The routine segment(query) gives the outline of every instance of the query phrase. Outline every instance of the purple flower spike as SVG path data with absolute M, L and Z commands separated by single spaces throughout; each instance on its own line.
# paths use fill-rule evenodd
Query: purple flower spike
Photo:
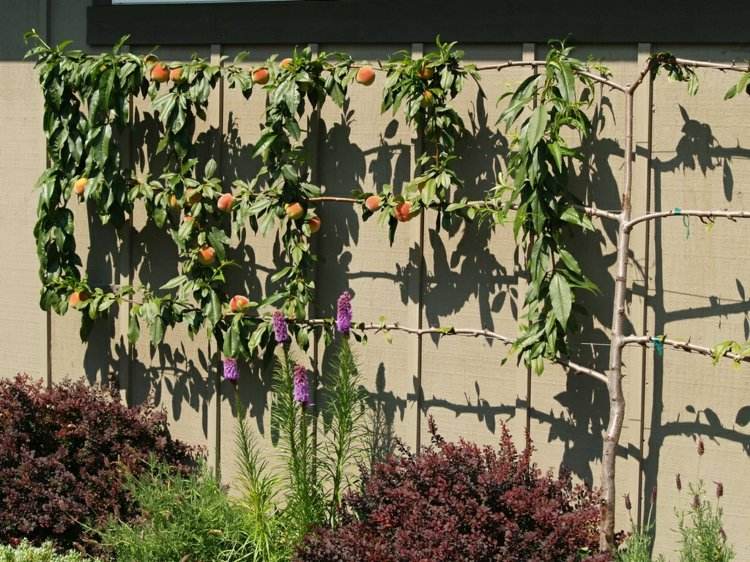
M 352 319 L 351 295 L 348 291 L 344 291 L 337 300 L 336 330 L 345 335 L 348 335 L 351 329 Z
M 282 312 L 278 310 L 274 312 L 272 319 L 274 333 L 276 342 L 282 344 L 288 342 L 290 339 L 286 320 Z
M 223 359 L 223 379 L 232 383 L 236 383 L 239 378 L 239 371 L 237 359 L 228 357 Z
M 310 405 L 310 392 L 307 369 L 298 363 L 294 368 L 293 375 L 293 394 L 294 400 L 303 406 L 307 406 Z

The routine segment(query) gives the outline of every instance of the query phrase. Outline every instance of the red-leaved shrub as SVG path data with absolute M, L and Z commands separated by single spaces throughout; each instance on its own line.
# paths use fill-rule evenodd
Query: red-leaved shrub
M 113 514 L 125 517 L 131 515 L 134 507 L 123 487 L 123 470 L 141 473 L 150 454 L 185 473 L 194 464 L 194 450 L 169 436 L 165 415 L 147 407 L 128 408 L 113 395 L 83 383 L 61 383 L 48 390 L 24 375 L 18 375 L 15 380 L 0 380 L 0 542 L 14 544 L 24 537 L 35 543 L 50 539 L 66 549 L 82 539 L 85 525 L 97 524 Z
M 417 456 L 405 451 L 374 467 L 371 475 L 365 475 L 362 491 L 349 496 L 342 511 L 342 525 L 335 529 L 321 528 L 310 534 L 299 549 L 296 559 L 306 562 L 471 562 L 497 561 L 510 562 L 608 560 L 607 556 L 597 555 L 599 506 L 597 493 L 584 486 L 573 486 L 569 476 L 564 474 L 557 478 L 542 472 L 531 461 L 531 449 L 518 453 L 505 426 L 498 450 L 465 442 L 447 443 L 438 435 L 431 420 L 433 445 Z

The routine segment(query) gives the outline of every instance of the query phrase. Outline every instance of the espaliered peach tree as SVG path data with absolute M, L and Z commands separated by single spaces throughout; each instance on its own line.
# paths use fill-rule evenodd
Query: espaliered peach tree
M 614 548 L 615 454 L 624 418 L 622 349 L 629 344 L 664 347 L 741 361 L 750 356 L 748 345 L 725 341 L 713 349 L 664 337 L 625 333 L 625 304 L 630 231 L 640 223 L 672 216 L 696 216 L 704 220 L 748 218 L 750 212 L 678 209 L 632 217 L 633 93 L 646 80 L 654 80 L 660 68 L 697 92 L 696 66 L 743 72 L 728 98 L 748 89 L 749 68 L 679 59 L 666 52 L 653 55 L 634 82 L 624 85 L 614 82 L 605 67 L 575 60 L 569 47 L 553 43 L 545 60 L 510 62 L 481 68 L 466 64 L 455 44 L 438 42 L 435 50 L 415 59 L 404 51 L 377 65 L 357 64 L 343 53 L 317 53 L 305 47 L 278 63 L 275 57 L 254 69 L 241 65 L 242 58 L 213 64 L 198 57 L 177 64 L 121 51 L 124 39 L 109 53 L 92 55 L 47 44 L 31 32 L 45 106 L 43 119 L 49 165 L 39 180 L 38 218 L 34 231 L 40 263 L 41 308 L 63 314 L 72 309 L 82 316 L 81 335 L 85 340 L 95 319 L 109 315 L 114 305 L 130 303 L 128 338 L 134 343 L 145 327 L 153 344 L 162 342 L 167 329 L 186 322 L 191 336 L 207 329 L 224 354 L 226 378 L 237 378 L 236 362 L 267 356 L 291 337 L 305 350 L 314 334 L 330 338 L 336 325 L 333 318 L 309 318 L 308 311 L 315 298 L 311 237 L 325 227 L 315 209 L 324 204 L 350 204 L 361 209 L 363 221 L 376 216 L 386 226 L 392 242 L 397 227 L 431 208 L 438 213 L 438 224 L 488 222 L 495 228 L 508 226 L 527 259 L 529 285 L 517 335 L 504 335 L 480 329 L 431 326 L 425 328 L 361 321 L 352 325 L 351 334 L 360 340 L 368 330 L 487 337 L 510 345 L 520 361 L 541 375 L 546 360 L 565 366 L 570 374 L 585 374 L 606 385 L 610 398 L 609 426 L 603 436 L 601 549 Z M 343 107 L 350 87 L 370 87 L 378 71 L 386 73 L 382 111 L 401 112 L 422 141 L 415 176 L 399 192 L 385 184 L 376 192 L 356 190 L 348 197 L 327 196 L 312 180 L 305 144 L 310 130 L 302 121 L 318 114 L 326 99 Z M 90 209 L 103 224 L 119 229 L 130 221 L 136 206 L 144 206 L 150 222 L 173 239 L 179 255 L 179 274 L 162 286 L 92 286 L 81 272 L 74 231 L 73 209 Z M 452 104 L 468 78 L 479 82 L 482 72 L 521 66 L 535 70 L 512 92 L 501 97 L 506 105 L 499 122 L 515 134 L 505 158 L 508 170 L 482 200 L 472 201 L 461 195 L 462 181 L 455 169 L 457 140 L 468 133 Z M 567 242 L 570 232 L 595 230 L 595 220 L 616 222 L 618 241 L 609 368 L 605 373 L 567 358 L 581 291 L 597 291 Z M 582 94 L 598 85 L 625 96 L 625 175 L 620 209 L 604 210 L 575 198 L 567 187 L 571 166 L 584 155 L 570 140 L 594 134 L 587 112 L 593 99 Z M 204 119 L 212 90 L 224 82 L 248 98 L 253 94 L 266 95 L 265 120 L 252 154 L 262 162 L 256 176 L 222 183 L 213 160 L 199 166 L 194 135 L 198 119 Z M 277 290 L 266 295 L 229 294 L 224 287 L 234 264 L 227 256 L 230 245 L 246 229 L 279 236 L 284 263 L 270 278 Z M 132 99 L 147 99 L 159 123 L 158 153 L 164 166 L 140 177 L 124 159 L 125 141 L 133 126 Z

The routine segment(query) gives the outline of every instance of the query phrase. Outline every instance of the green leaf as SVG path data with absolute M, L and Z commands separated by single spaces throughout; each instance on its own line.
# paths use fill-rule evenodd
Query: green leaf
M 549 293 L 553 312 L 561 326 L 565 327 L 569 318 L 572 306 L 573 298 L 571 289 L 566 279 L 560 273 L 555 273 L 552 278 L 549 288 Z
M 525 141 L 530 151 L 536 146 L 544 135 L 548 119 L 548 114 L 544 105 L 539 105 L 530 118 L 527 127 L 525 135 Z
M 161 286 L 159 290 L 167 290 L 172 289 L 178 287 L 182 285 L 188 281 L 188 276 L 184 275 L 179 275 L 173 278 Z
M 255 150 L 252 157 L 257 157 L 263 155 L 267 151 L 270 146 L 276 139 L 278 135 L 271 132 L 267 132 L 259 139 L 255 146 Z
M 157 316 L 153 321 L 150 326 L 150 336 L 151 342 L 155 345 L 160 344 L 163 340 L 165 331 L 165 327 L 164 322 L 161 316 Z
M 251 353 L 260 346 L 263 336 L 266 334 L 268 326 L 266 323 L 262 323 L 254 331 L 249 339 L 248 344 L 248 348 Z
M 140 333 L 140 328 L 138 318 L 136 314 L 131 311 L 129 319 L 127 336 L 128 340 L 131 344 L 135 344 L 139 337 Z
M 214 324 L 218 323 L 221 318 L 222 314 L 222 310 L 221 303 L 218 293 L 215 291 L 211 291 L 211 304 L 209 316 L 209 320 Z
M 578 262 L 574 256 L 570 252 L 566 250 L 561 248 L 559 251 L 559 255 L 565 265 L 570 270 L 578 274 L 582 274 L 582 271 Z

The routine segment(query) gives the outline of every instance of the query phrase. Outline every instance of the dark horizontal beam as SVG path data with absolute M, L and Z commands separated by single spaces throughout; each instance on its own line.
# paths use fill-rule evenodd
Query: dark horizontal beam
M 89 45 L 109 45 L 125 34 L 131 34 L 130 44 L 142 45 L 358 43 L 394 43 L 431 42 L 439 33 L 444 39 L 470 43 L 498 43 L 545 42 L 551 38 L 568 38 L 575 43 L 748 43 L 747 23 L 750 19 L 750 2 L 737 0 L 536 0 L 355 0 L 211 3 L 176 5 L 108 5 L 107 0 L 96 0 L 88 9 L 87 29 Z

